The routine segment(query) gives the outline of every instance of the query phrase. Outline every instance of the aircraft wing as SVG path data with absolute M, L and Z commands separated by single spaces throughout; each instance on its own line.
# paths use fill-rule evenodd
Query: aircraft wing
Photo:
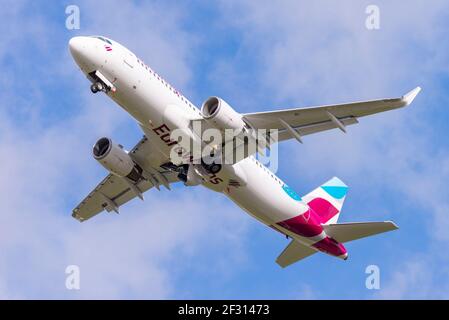
M 301 142 L 302 136 L 322 131 L 338 128 L 344 131 L 347 125 L 358 123 L 357 119 L 361 117 L 399 108 L 409 105 L 422 89 L 418 87 L 403 96 L 398 98 L 374 100 L 368 101 L 331 105 L 275 111 L 242 114 L 244 119 L 254 129 L 278 129 L 278 141 L 295 138 Z
M 105 210 L 108 212 L 113 211 L 118 213 L 119 207 L 137 196 L 143 198 L 143 193 L 153 187 L 159 189 L 161 185 L 170 188 L 168 184 L 179 181 L 176 173 L 162 169 L 160 165 L 168 161 L 164 155 L 163 155 L 153 147 L 148 139 L 145 136 L 129 153 L 133 160 L 141 166 L 145 170 L 147 177 L 136 182 L 110 174 L 99 183 L 88 195 L 73 211 L 72 216 L 76 219 L 82 222 Z

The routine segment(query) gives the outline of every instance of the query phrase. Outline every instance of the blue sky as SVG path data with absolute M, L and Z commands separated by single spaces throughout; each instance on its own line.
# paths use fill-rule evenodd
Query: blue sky
M 446 183 L 449 177 L 447 90 L 449 86 L 449 3 L 437 0 L 430 7 L 427 1 L 283 1 L 279 2 L 247 1 L 82 1 L 51 3 L 44 1 L 1 1 L 0 26 L 0 154 L 0 298 L 205 298 L 308 299 L 449 298 L 449 280 L 447 246 L 449 242 L 449 200 Z M 424 90 L 409 108 L 361 120 L 359 125 L 350 127 L 347 135 L 334 131 L 306 137 L 303 146 L 293 142 L 281 143 L 279 176 L 302 195 L 335 175 L 351 186 L 340 221 L 393 220 L 401 227 L 396 232 L 347 244 L 351 259 L 345 262 L 318 254 L 286 269 L 279 268 L 273 261 L 287 244 L 286 239 L 251 218 L 223 196 L 201 188 L 175 187 L 173 191 L 149 191 L 145 202 L 135 201 L 123 208 L 120 215 L 103 214 L 81 225 L 71 218 L 71 210 L 106 173 L 91 156 L 91 147 L 98 137 L 106 134 L 130 149 L 143 134 L 130 117 L 104 96 L 91 94 L 86 79 L 77 69 L 67 49 L 68 40 L 74 35 L 102 34 L 121 42 L 198 105 L 210 95 L 219 95 L 240 112 L 257 111 L 399 96 L 418 85 Z M 82 290 L 70 291 L 65 288 L 66 265 L 80 265 Z M 65 9 L 68 4 L 78 4 L 81 14 L 81 30 L 67 30 Z M 372 264 L 379 266 L 381 273 L 381 290 L 367 290 L 365 268 Z M 365 28 L 366 8 L 371 3 L 380 7 L 380 30 L 372 31 Z

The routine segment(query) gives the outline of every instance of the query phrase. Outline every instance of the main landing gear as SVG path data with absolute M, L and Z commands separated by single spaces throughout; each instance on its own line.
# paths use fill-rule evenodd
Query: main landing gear
M 188 178 L 188 174 L 190 165 L 189 164 L 185 164 L 177 166 L 170 162 L 167 163 L 163 164 L 160 166 L 166 170 L 167 170 L 178 173 L 177 177 L 183 182 L 187 182 Z M 205 170 L 204 174 L 212 174 L 212 175 L 216 174 L 222 169 L 222 165 L 220 164 L 215 163 L 209 164 L 205 164 L 203 161 L 202 165 Z
M 178 173 L 178 176 L 177 176 L 181 181 L 186 182 L 187 180 L 187 175 L 189 166 L 188 164 L 184 164 L 179 166 L 172 164 L 174 163 L 169 162 L 167 163 L 161 165 L 161 166 L 163 169 Z
M 209 172 L 212 174 L 216 174 L 217 173 L 222 169 L 222 165 L 221 164 L 213 163 L 209 164 L 203 163 L 203 167 Z

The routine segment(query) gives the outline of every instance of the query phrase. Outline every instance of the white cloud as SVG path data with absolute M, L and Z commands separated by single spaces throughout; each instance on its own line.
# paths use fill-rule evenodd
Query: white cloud
M 46 21 L 36 13 L 27 20 L 19 19 L 29 8 L 26 2 L 11 2 L 0 14 L 3 29 L 13 30 L 0 39 L 0 60 L 7 76 L 0 77 L 0 155 L 2 159 L 0 193 L 2 212 L 0 216 L 0 296 L 7 298 L 27 297 L 102 298 L 133 297 L 162 298 L 175 296 L 177 275 L 188 268 L 202 272 L 212 278 L 220 273 L 220 280 L 235 271 L 227 266 L 245 265 L 244 250 L 247 218 L 238 209 L 219 200 L 209 205 L 201 204 L 207 191 L 148 193 L 146 204 L 134 203 L 124 210 L 121 216 L 101 216 L 80 226 L 69 216 L 68 207 L 95 184 L 103 173 L 90 157 L 90 146 L 101 133 L 129 141 L 138 139 L 123 132 L 133 128 L 130 119 L 107 99 L 89 95 L 86 80 L 77 72 L 68 54 L 65 41 L 75 34 Z M 447 10 L 443 1 L 435 1 L 432 6 L 418 1 L 411 3 L 381 2 L 381 31 L 364 30 L 365 4 L 357 1 L 304 3 L 293 1 L 280 4 L 227 1 L 221 3 L 223 26 L 237 32 L 242 40 L 238 55 L 226 61 L 217 61 L 218 74 L 228 75 L 232 100 L 256 108 L 268 108 L 265 95 L 246 91 L 245 82 L 250 78 L 257 83 L 259 91 L 269 92 L 272 103 L 282 107 L 308 105 L 401 94 L 416 85 L 423 85 L 424 91 L 411 108 L 364 120 L 355 128 L 350 128 L 347 136 L 335 133 L 306 137 L 304 147 L 286 143 L 281 148 L 295 155 L 300 178 L 318 183 L 337 172 L 360 186 L 369 185 L 366 206 L 375 204 L 381 209 L 385 189 L 419 208 L 410 217 L 421 222 L 431 241 L 447 243 L 447 198 L 445 182 L 448 176 L 449 160 L 443 144 L 435 142 L 440 132 L 429 123 L 428 112 L 442 112 L 438 107 L 448 101 L 434 88 L 437 72 L 448 70 L 448 52 L 443 30 L 436 24 Z M 80 2 L 82 20 L 80 34 L 103 34 L 118 40 L 129 47 L 183 91 L 191 91 L 191 63 L 202 39 L 184 30 L 186 10 L 164 4 L 101 2 Z M 434 271 L 442 257 L 433 255 L 434 246 L 429 252 L 406 261 L 390 277 L 387 273 L 381 297 L 431 297 L 431 286 L 448 287 L 431 276 L 422 274 L 429 264 Z M 66 118 L 48 121 L 46 114 L 64 109 L 65 105 L 48 105 L 52 100 L 41 93 L 42 86 L 55 87 L 59 82 L 62 89 L 76 97 Z M 64 289 L 64 269 L 67 264 L 80 264 L 82 280 L 80 292 L 70 292 Z M 254 73 L 245 76 L 235 65 L 251 52 Z M 30 69 L 29 49 L 31 45 L 47 63 Z M 27 92 L 16 91 L 24 76 L 28 75 Z M 301 296 L 314 298 L 317 294 L 304 285 Z M 25 69 L 5 67 L 5 63 L 18 62 L 19 58 Z M 209 259 L 196 263 L 195 259 L 203 259 L 201 250 L 207 250 Z M 381 211 L 372 218 L 388 218 Z M 423 287 L 422 295 L 409 288 Z M 17 60 L 9 60 L 12 47 Z M 303 168 L 320 168 L 318 172 Z M 73 110 L 73 104 L 79 105 L 79 110 Z M 56 47 L 51 39 L 58 39 Z
M 90 157 L 90 144 L 101 134 L 123 136 L 127 140 L 136 142 L 141 136 L 130 137 L 120 131 L 135 126 L 125 113 L 105 97 L 89 95 L 87 81 L 76 70 L 67 50 L 66 42 L 73 34 L 66 30 L 51 31 L 50 24 L 37 13 L 24 24 L 22 18 L 30 3 L 22 3 L 20 7 L 12 5 L 2 21 L 2 26 L 21 25 L 0 43 L 0 59 L 8 59 L 13 44 L 15 58 L 20 58 L 25 64 L 36 63 L 30 60 L 30 50 L 26 50 L 25 44 L 37 49 L 46 67 L 27 70 L 22 74 L 13 72 L 21 68 L 15 62 L 4 67 L 9 78 L 2 77 L 0 109 L 0 155 L 2 162 L 0 169 L 0 202 L 2 210 L 0 217 L 0 296 L 5 298 L 164 298 L 176 296 L 176 280 L 183 271 L 207 267 L 195 262 L 204 250 L 211 256 L 207 268 L 212 268 L 206 276 L 215 277 L 219 271 L 230 274 L 246 261 L 242 253 L 246 223 L 244 215 L 232 205 L 203 189 L 164 191 L 159 194 L 156 190 L 149 191 L 145 203 L 135 202 L 123 208 L 120 216 L 101 215 L 81 225 L 71 217 L 69 209 L 94 186 L 105 173 Z M 115 6 L 108 1 L 100 10 L 91 10 L 94 4 L 88 2 L 80 4 L 82 17 L 82 31 L 100 33 L 118 37 L 146 60 L 146 54 L 155 60 L 147 63 L 163 68 L 161 73 L 182 86 L 187 86 L 191 73 L 188 62 L 190 49 L 195 45 L 194 38 L 183 30 L 180 24 L 181 12 L 165 5 L 138 4 L 117 2 Z M 81 267 L 81 291 L 69 291 L 65 289 L 65 267 L 71 263 Z M 49 34 L 55 36 L 59 44 L 55 53 L 48 50 L 49 43 L 41 43 Z M 25 76 L 33 90 L 13 91 Z M 64 112 L 69 112 L 66 118 L 48 119 L 48 114 Z M 76 99 L 63 106 L 64 93 L 72 94 Z M 40 91 L 56 88 L 57 99 Z M 233 262 L 233 269 L 224 267 Z M 120 13 L 113 8 L 121 6 Z M 59 105 L 47 105 L 56 101 Z M 224 245 L 228 250 L 220 250 Z
M 339 132 L 327 133 L 305 138 L 305 145 L 288 143 L 283 146 L 285 153 L 294 154 L 297 160 L 291 164 L 296 170 L 298 178 L 319 183 L 328 177 L 336 174 L 366 189 L 366 197 L 358 201 L 358 207 L 374 206 L 378 209 L 385 205 L 385 192 L 391 198 L 404 199 L 404 208 L 415 207 L 415 212 L 396 212 L 385 216 L 385 210 L 364 216 L 346 213 L 346 219 L 418 219 L 422 226 L 421 232 L 428 234 L 429 241 L 448 241 L 446 233 L 449 223 L 446 182 L 448 178 L 447 165 L 449 158 L 445 142 L 439 138 L 444 132 L 433 124 L 446 113 L 440 108 L 448 101 L 440 87 L 440 73 L 447 70 L 449 58 L 445 31 L 438 26 L 444 22 L 448 6 L 446 2 L 438 1 L 431 6 L 424 2 L 416 1 L 406 3 L 391 1 L 377 1 L 381 11 L 381 30 L 372 32 L 365 28 L 365 9 L 369 2 L 351 1 L 336 2 L 330 1 L 309 2 L 287 1 L 280 3 L 241 1 L 223 1 L 224 19 L 238 31 L 242 39 L 242 49 L 253 53 L 257 73 L 251 73 L 252 79 L 259 79 L 258 86 L 270 93 L 269 99 L 281 107 L 316 105 L 400 95 L 420 84 L 424 89 L 413 105 L 407 109 L 360 120 L 358 127 L 350 127 L 346 136 Z M 392 287 L 414 278 L 420 269 L 411 261 L 406 264 L 409 276 L 403 279 L 398 272 L 392 278 Z M 441 258 L 432 251 L 423 255 L 423 264 L 428 263 L 436 267 Z M 237 56 L 234 61 L 230 61 L 227 70 L 231 74 L 239 71 L 231 67 L 239 62 Z M 255 100 L 256 94 L 251 102 L 255 106 L 265 103 L 266 96 Z M 416 280 L 419 284 L 430 283 L 429 278 L 423 277 Z M 395 248 L 398 253 L 403 252 L 400 243 Z M 425 297 L 412 292 L 409 296 Z M 232 100 L 239 101 L 242 97 L 234 96 Z M 446 279 L 437 284 L 444 286 Z
M 448 290 L 447 283 L 438 283 L 437 277 L 444 276 L 444 275 L 438 274 L 436 278 L 432 268 L 437 267 L 438 266 L 430 266 L 429 263 L 433 259 L 420 256 L 415 256 L 403 263 L 401 263 L 391 276 L 385 287 L 382 284 L 379 292 L 373 295 L 374 298 L 381 299 L 443 299 L 447 298 Z
M 187 18 L 187 12 L 181 3 L 175 5 L 163 2 L 144 2 L 137 4 L 133 2 L 113 1 L 103 0 L 94 2 L 88 1 L 83 1 L 80 6 L 82 17 L 82 23 L 81 34 L 102 34 L 122 43 L 134 52 L 161 74 L 175 85 L 190 89 L 188 85 L 192 75 L 191 64 L 194 50 L 199 42 L 199 37 L 185 30 L 184 24 Z M 97 7 L 101 7 L 101 14 L 98 14 Z
M 298 292 L 295 298 L 299 300 L 314 300 L 318 299 L 317 293 L 316 290 L 314 290 L 312 286 L 308 284 L 302 284 L 304 285 L 300 285 L 299 288 Z

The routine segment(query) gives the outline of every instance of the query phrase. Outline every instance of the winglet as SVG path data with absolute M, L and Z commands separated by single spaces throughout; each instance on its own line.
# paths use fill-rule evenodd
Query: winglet
M 390 224 L 391 228 L 391 230 L 395 230 L 399 229 L 398 225 L 394 222 L 389 220 L 384 222 Z
M 417 86 L 419 87 L 417 87 L 403 96 L 402 97 L 402 101 L 404 101 L 406 106 L 410 105 L 419 93 L 421 91 L 421 87 Z

